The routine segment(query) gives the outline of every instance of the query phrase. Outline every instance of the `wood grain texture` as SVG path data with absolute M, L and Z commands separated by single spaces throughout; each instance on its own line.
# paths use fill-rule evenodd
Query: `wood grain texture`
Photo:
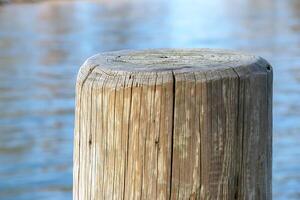
M 222 199 L 240 199 L 271 200 L 272 186 L 272 68 L 263 58 L 231 51 L 206 49 L 157 49 L 138 51 L 118 51 L 99 54 L 88 59 L 81 68 L 78 74 L 76 89 L 76 111 L 74 145 L 73 200 L 126 199 Z

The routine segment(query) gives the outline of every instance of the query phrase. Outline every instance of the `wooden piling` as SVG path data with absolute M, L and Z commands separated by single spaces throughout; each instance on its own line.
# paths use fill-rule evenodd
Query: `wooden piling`
M 213 199 L 231 200 L 240 199 L 271 200 L 272 154 L 272 68 L 263 58 L 231 51 L 204 49 L 158 49 L 139 51 L 118 51 L 99 54 L 88 59 L 79 70 L 76 89 L 76 112 L 74 148 L 73 200 L 140 199 Z

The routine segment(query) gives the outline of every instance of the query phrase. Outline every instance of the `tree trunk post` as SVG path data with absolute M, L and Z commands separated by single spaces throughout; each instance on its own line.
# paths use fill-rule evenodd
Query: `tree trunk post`
M 272 198 L 272 67 L 262 58 L 233 51 L 206 49 L 155 49 L 157 50 L 120 51 L 98 54 L 88 59 L 79 70 L 76 87 L 76 111 L 74 145 L 73 200 L 142 199 L 175 199 L 227 200 L 242 199 L 268 200 Z

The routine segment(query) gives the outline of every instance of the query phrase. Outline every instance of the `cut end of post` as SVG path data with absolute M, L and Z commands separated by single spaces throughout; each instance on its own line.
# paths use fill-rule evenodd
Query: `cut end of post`
M 92 56 L 86 61 L 82 67 L 87 71 L 95 66 L 95 72 L 102 73 L 113 76 L 139 73 L 167 73 L 171 71 L 176 73 L 193 72 L 200 72 L 220 69 L 235 68 L 246 66 L 259 62 L 260 58 L 252 55 L 239 52 L 226 50 L 206 49 L 151 49 L 147 50 L 126 50 L 102 53 Z

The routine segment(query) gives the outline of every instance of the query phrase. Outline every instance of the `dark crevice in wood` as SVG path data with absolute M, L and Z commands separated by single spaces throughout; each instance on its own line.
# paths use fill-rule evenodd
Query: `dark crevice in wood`
M 195 126 L 198 122 L 199 128 L 198 126 L 199 136 L 199 153 L 200 157 L 198 161 L 199 167 L 199 174 L 200 180 L 199 187 L 197 189 L 196 194 L 196 198 L 194 199 L 200 198 L 201 192 L 201 188 L 202 182 L 201 177 L 202 177 L 201 173 L 202 171 L 201 160 L 202 152 L 201 147 L 202 149 L 201 141 L 202 143 L 201 132 L 202 134 L 201 127 L 201 109 L 202 109 L 200 105 L 201 105 L 203 96 L 202 95 L 203 86 L 201 84 L 201 93 L 197 95 L 197 80 L 195 72 L 194 74 L 193 72 L 195 84 L 194 88 L 195 90 L 195 107 L 196 105 L 195 119 L 197 119 L 196 115 L 198 115 L 199 121 L 196 121 Z M 197 102 L 198 104 L 197 98 L 200 98 L 199 103 L 199 110 L 197 110 Z
M 245 148 L 244 150 L 245 130 L 245 124 L 247 123 L 245 120 L 245 114 L 247 102 L 248 104 L 250 103 L 245 101 L 247 101 L 246 96 L 247 95 L 246 91 L 246 79 L 250 79 L 249 78 L 248 74 L 246 77 L 242 78 L 234 68 L 232 69 L 237 73 L 238 77 L 238 116 L 237 125 L 241 125 L 242 126 L 241 131 L 241 133 L 237 133 L 240 135 L 237 137 L 241 138 L 241 144 L 240 142 L 241 147 L 240 148 L 241 160 L 239 160 L 240 164 L 240 170 L 238 171 L 238 175 L 239 179 L 242 179 L 243 170 L 245 166 L 244 165 L 244 160 L 247 158 L 244 158 Z M 238 185 L 237 186 L 239 189 L 238 194 L 241 196 L 245 195 L 243 193 L 242 195 L 243 188 L 244 187 L 242 180 L 240 181 L 238 181 Z M 239 98 L 242 98 L 242 102 L 240 101 L 241 99 Z M 242 92 L 243 90 L 243 94 Z
M 104 79 L 103 84 L 101 90 L 102 94 L 101 97 L 101 107 L 102 111 L 104 110 L 104 97 L 105 87 L 108 80 L 109 79 Z M 102 118 L 101 122 L 102 130 L 104 133 L 104 112 L 102 112 L 101 113 L 101 120 Z M 101 186 L 102 186 L 101 190 L 102 188 L 102 192 L 103 196 L 105 194 L 103 185 L 104 185 L 104 177 L 103 178 L 102 176 Z M 104 175 L 105 169 L 103 166 L 102 170 L 103 177 L 105 175 L 105 173 Z M 103 155 L 103 163 L 104 163 L 103 165 L 104 167 L 105 163 L 105 155 Z M 104 147 L 104 138 L 101 142 Z
M 168 58 L 168 56 L 161 56 L 158 58 Z
M 237 117 L 236 130 L 237 138 L 241 137 L 240 136 L 239 133 L 239 129 L 241 113 L 240 107 L 241 99 L 241 78 L 239 74 L 236 70 L 235 68 L 232 68 L 233 71 L 236 75 L 238 79 L 237 83 Z M 241 154 L 241 160 L 237 159 L 240 163 L 239 169 L 237 172 L 235 188 L 235 199 L 238 199 L 239 195 L 239 189 L 241 186 L 241 180 L 240 182 L 241 177 L 243 161 L 243 152 L 244 154 L 243 147 L 243 134 L 242 137 L 242 147 L 240 152 L 237 152 L 237 155 Z M 244 132 L 244 126 L 242 129 L 242 132 Z M 244 111 L 244 107 L 243 109 L 242 113 Z M 244 121 L 244 116 L 242 120 Z M 237 149 L 238 151 L 238 148 Z
M 170 169 L 170 187 L 169 196 L 169 200 L 171 200 L 172 192 L 172 187 L 173 165 L 173 158 L 174 148 L 173 150 L 174 144 L 174 138 L 175 116 L 175 104 L 176 88 L 176 78 L 173 70 L 172 72 L 172 76 L 173 86 L 172 86 L 173 91 L 172 95 L 173 93 L 172 116 L 172 130 L 171 135 L 172 133 L 171 140 L 171 159 L 170 164 L 171 162 Z
M 139 111 L 138 126 L 138 134 L 140 134 L 140 130 L 141 119 L 142 101 L 143 97 L 142 99 L 143 87 L 141 87 L 139 100 L 140 102 Z M 138 137 L 138 143 L 140 143 L 140 135 Z M 138 152 L 140 152 L 139 145 L 138 146 Z M 134 187 L 134 192 L 136 188 L 137 187 Z M 139 197 L 142 198 L 142 195 Z M 144 162 L 143 160 L 143 164 L 144 166 Z M 141 178 L 142 180 L 143 175 Z M 142 184 L 142 181 L 141 182 Z
M 123 188 L 123 200 L 125 199 L 125 195 L 126 181 L 126 174 L 128 173 L 126 173 L 128 165 L 129 146 L 130 124 L 131 113 L 132 103 L 132 97 L 133 81 L 131 82 L 130 91 L 130 100 L 129 109 L 128 120 L 129 124 L 128 122 L 127 138 L 127 146 L 126 157 L 126 161 L 124 169 L 124 180 L 123 185 L 124 183 Z M 131 77 L 131 75 L 129 78 L 130 81 Z
M 105 166 L 108 159 L 107 155 L 108 153 L 108 147 L 107 149 L 108 143 L 108 139 L 109 135 L 105 135 L 105 139 L 104 141 L 105 145 L 104 164 L 103 166 Z M 109 117 L 107 112 L 108 106 L 108 104 L 110 103 L 106 102 L 106 109 L 103 108 L 102 110 L 104 111 L 104 110 L 106 111 L 105 116 L 106 119 L 104 120 L 103 120 L 106 125 L 106 129 L 105 131 L 107 132 L 109 128 L 108 128 L 109 123 L 108 119 Z M 107 92 L 108 94 L 107 87 L 106 89 L 104 84 L 103 98 L 104 97 L 108 95 Z M 105 167 L 103 168 L 103 186 L 104 184 L 105 179 L 106 181 L 105 177 L 107 176 L 107 173 L 104 173 L 105 171 Z M 106 195 L 107 195 L 106 191 L 104 193 L 103 191 L 104 198 L 102 199 L 106 199 Z M 106 80 L 105 84 L 108 84 L 109 87 L 109 81 L 111 80 L 107 79 Z M 102 118 L 104 119 L 104 117 Z
M 159 108 L 159 115 L 158 132 L 158 136 L 157 134 L 155 139 L 156 153 L 156 170 L 157 174 L 155 175 L 157 175 L 156 180 L 156 198 L 157 200 L 158 187 L 158 183 L 159 171 L 158 167 L 159 159 L 159 140 L 160 136 L 161 124 L 160 124 L 162 120 L 161 121 L 162 105 L 161 107 L 162 103 L 162 98 L 163 100 L 162 96 L 160 99 Z M 161 79 L 161 89 L 160 87 L 161 94 L 159 95 L 162 95 L 164 93 L 163 88 L 164 87 L 163 84 L 163 75 Z
M 153 106 L 154 120 L 153 119 L 154 126 L 154 130 L 155 128 L 155 121 L 156 113 L 155 115 L 156 107 L 155 100 L 156 96 L 157 82 L 157 73 L 156 76 L 154 87 L 154 93 L 153 97 L 154 95 L 153 100 Z M 157 191 L 155 191 L 155 197 L 157 197 Z M 155 186 L 157 189 L 156 185 L 157 185 L 157 181 Z M 157 173 L 156 175 L 156 180 L 157 178 Z
M 140 192 L 141 196 L 140 194 L 140 199 L 142 199 L 143 195 L 143 186 L 145 166 L 145 154 L 146 146 L 147 130 L 144 134 L 146 135 L 142 136 L 144 140 L 143 155 L 143 165 L 141 179 Z M 142 88 L 140 99 L 141 100 L 140 109 L 140 114 L 141 116 L 141 112 L 142 98 L 143 100 L 142 96 L 143 86 Z M 139 115 L 139 122 L 141 118 Z M 148 80 L 149 82 L 149 79 Z

